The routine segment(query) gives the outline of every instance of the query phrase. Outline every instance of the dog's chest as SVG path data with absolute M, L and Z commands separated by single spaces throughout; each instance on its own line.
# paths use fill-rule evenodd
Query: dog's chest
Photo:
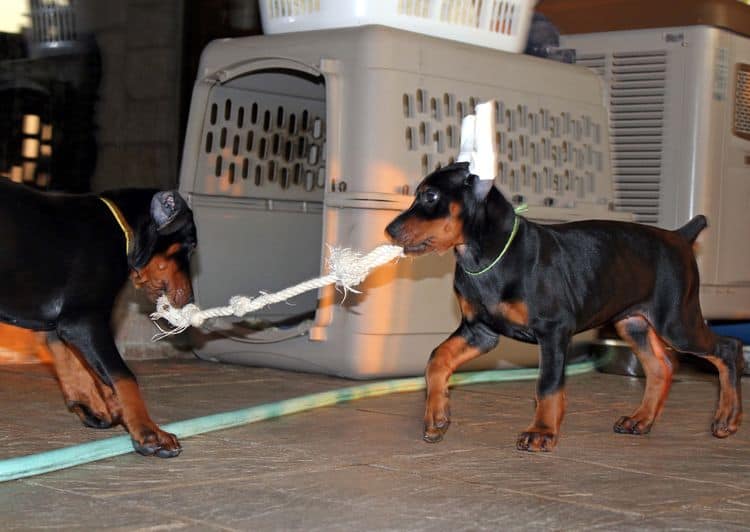
M 481 279 L 463 274 L 456 279 L 456 287 L 462 312 L 466 318 L 477 318 L 491 326 L 498 332 L 506 335 L 518 328 L 524 329 L 528 327 L 531 310 L 521 294 L 520 286 L 490 278 Z

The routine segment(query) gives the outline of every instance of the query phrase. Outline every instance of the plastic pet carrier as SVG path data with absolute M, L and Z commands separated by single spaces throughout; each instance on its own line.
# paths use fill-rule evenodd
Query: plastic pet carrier
M 607 121 L 599 78 L 584 68 L 471 46 L 377 26 L 214 41 L 204 52 L 193 94 L 181 171 L 181 190 L 195 211 L 200 243 L 196 259 L 194 286 L 197 303 L 203 308 L 226 304 L 229 296 L 273 292 L 324 273 L 328 245 L 368 251 L 385 241 L 384 228 L 395 215 L 410 204 L 415 187 L 424 175 L 454 160 L 458 153 L 460 121 L 481 100 L 497 100 L 496 138 L 499 155 L 496 182 L 510 199 L 530 205 L 528 217 L 541 221 L 566 221 L 584 218 L 631 219 L 629 214 L 614 212 Z M 458 325 L 459 314 L 452 290 L 453 257 L 449 254 L 404 259 L 377 269 L 359 288 L 361 293 L 340 294 L 333 286 L 273 306 L 240 321 L 213 321 L 208 330 L 194 331 L 195 349 L 201 358 L 362 378 L 422 374 L 429 352 Z M 511 341 L 502 341 L 498 352 L 481 357 L 472 367 L 497 367 L 512 357 Z

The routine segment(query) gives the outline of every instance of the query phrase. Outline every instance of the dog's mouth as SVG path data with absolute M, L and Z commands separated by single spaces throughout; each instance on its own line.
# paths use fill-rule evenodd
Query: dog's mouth
M 181 308 L 187 304 L 193 301 L 192 293 L 188 290 L 179 289 L 170 294 L 167 293 L 168 298 L 176 308 Z
M 433 250 L 431 239 L 427 239 L 415 244 L 406 244 L 402 245 L 405 254 L 410 255 L 417 255 L 424 254 L 428 252 Z
M 161 257 L 153 258 L 143 269 L 133 269 L 130 275 L 132 282 L 137 289 L 143 289 L 148 299 L 155 303 L 161 295 L 165 295 L 173 306 L 180 308 L 193 300 L 192 284 L 188 273 L 184 271 L 173 261 L 165 260 Z
M 172 303 L 171 298 L 167 292 L 166 286 L 162 285 L 154 286 L 148 285 L 144 285 L 144 292 L 146 296 L 150 302 L 154 303 L 163 295 L 167 295 L 170 300 L 170 303 Z
M 171 289 L 167 286 L 162 293 L 166 295 L 171 304 L 176 308 L 181 308 L 185 305 L 193 301 L 192 290 L 188 287 L 178 287 Z
M 393 222 L 386 228 L 386 232 L 390 239 L 393 243 L 402 247 L 406 255 L 418 255 L 427 253 L 435 250 L 435 236 L 428 233 L 410 231 L 402 225 L 398 225 Z
M 164 295 L 166 296 L 172 306 L 176 308 L 181 308 L 185 305 L 193 301 L 192 292 L 189 288 L 171 288 L 165 283 L 163 283 L 158 286 L 146 286 L 145 291 L 147 297 L 152 303 L 156 303 L 159 298 Z

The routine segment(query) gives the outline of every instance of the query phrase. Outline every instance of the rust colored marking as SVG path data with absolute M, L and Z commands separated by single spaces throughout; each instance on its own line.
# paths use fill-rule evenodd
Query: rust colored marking
M 636 434 L 644 434 L 649 432 L 652 425 L 661 412 L 671 386 L 673 371 L 672 365 L 667 352 L 667 346 L 645 319 L 641 318 L 628 318 L 615 324 L 616 330 L 625 341 L 629 344 L 641 363 L 646 377 L 646 384 L 641 404 L 632 415 L 621 418 L 615 425 L 615 431 Z M 646 327 L 646 334 L 645 341 L 640 341 L 632 336 L 627 329 L 628 322 L 632 323 L 639 322 Z
M 192 295 L 192 287 L 188 273 L 182 270 L 173 255 L 180 250 L 180 244 L 174 243 L 163 253 L 154 255 L 151 259 L 142 269 L 131 271 L 131 280 L 136 288 L 144 290 L 151 301 L 155 302 L 161 294 L 165 292 L 171 304 L 178 308 L 184 306 L 190 299 Z
M 432 395 L 432 392 L 445 392 L 447 389 L 447 381 L 458 366 L 480 355 L 481 351 L 477 348 L 469 345 L 463 337 L 459 336 L 454 336 L 447 339 L 437 347 L 427 366 L 426 375 L 428 390 L 428 396 Z
M 40 350 L 46 353 L 53 362 L 57 378 L 66 403 L 81 419 L 87 425 L 111 426 L 119 422 L 121 411 L 120 407 L 110 387 L 101 382 L 79 355 L 72 349 L 59 341 L 48 342 L 45 333 L 39 333 L 37 337 L 40 341 Z M 96 420 L 87 415 L 95 416 Z
M 655 418 L 660 413 L 668 393 L 671 386 L 673 371 L 672 365 L 667 352 L 667 347 L 664 341 L 658 336 L 653 328 L 649 328 L 648 335 L 649 345 L 656 361 L 650 363 L 649 365 L 653 366 L 650 373 L 656 373 L 661 385 L 656 396 L 656 401 L 658 406 L 655 413 Z
M 436 348 L 428 364 L 425 377 L 427 386 L 427 395 L 424 419 L 424 437 L 427 441 L 434 442 L 439 441 L 450 423 L 448 381 L 453 372 L 462 364 L 480 355 L 481 351 L 477 348 L 469 345 L 463 337 L 454 336 L 447 339 Z
M 400 238 L 398 243 L 406 248 L 418 248 L 423 245 L 421 249 L 415 249 L 413 253 L 423 253 L 431 251 L 444 252 L 462 243 L 463 237 L 463 225 L 460 218 L 461 208 L 460 203 L 452 202 L 449 207 L 449 216 L 432 220 L 423 220 L 416 218 L 407 219 L 403 225 L 403 238 Z
M 476 311 L 472 303 L 461 295 L 457 295 L 459 306 L 463 317 L 468 321 L 473 321 L 476 316 Z
M 536 402 L 536 409 L 534 419 L 527 432 L 550 432 L 555 435 L 559 434 L 560 427 L 566 410 L 566 396 L 563 388 L 544 397 L 537 397 Z
M 131 433 L 145 429 L 152 429 L 157 426 L 151 419 L 148 413 L 137 383 L 134 379 L 125 378 L 121 378 L 114 381 L 115 389 L 116 394 L 122 405 L 123 413 L 123 422 Z
M 550 451 L 558 444 L 561 424 L 565 413 L 567 401 L 564 388 L 542 397 L 537 397 L 535 415 L 532 423 L 518 438 L 516 445 L 519 450 L 535 452 L 544 451 Z
M 443 229 L 446 243 L 450 243 L 446 249 L 448 249 L 463 243 L 463 224 L 460 217 L 462 210 L 461 204 L 457 202 L 451 202 L 449 206 L 449 211 L 450 215 L 447 219 Z
M 181 450 L 177 438 L 173 435 L 162 430 L 153 422 L 148 413 L 137 383 L 133 378 L 121 378 L 114 381 L 115 392 L 122 406 L 122 421 L 134 441 L 137 451 L 142 454 L 157 454 L 164 457 L 169 456 L 176 456 Z
M 712 427 L 712 431 L 715 436 L 723 438 L 735 433 L 739 426 L 741 420 L 742 408 L 739 390 L 734 384 L 729 373 L 729 368 L 723 360 L 714 356 L 706 356 L 705 358 L 712 363 L 717 368 L 719 376 L 720 390 L 719 402 Z
M 498 306 L 498 312 L 508 321 L 515 324 L 524 326 L 528 325 L 528 319 L 529 315 L 527 306 L 523 301 L 517 300 L 519 301 L 501 302 Z

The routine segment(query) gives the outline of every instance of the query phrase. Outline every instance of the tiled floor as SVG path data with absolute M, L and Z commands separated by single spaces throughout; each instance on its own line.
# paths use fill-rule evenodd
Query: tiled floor
M 596 373 L 567 379 L 569 406 L 559 447 L 553 453 L 531 454 L 514 450 L 515 435 L 531 420 L 533 382 L 479 385 L 453 389 L 453 425 L 442 443 L 432 445 L 421 442 L 422 393 L 409 393 L 359 401 L 186 439 L 182 456 L 168 460 L 127 455 L 41 476 L 0 484 L 0 513 L 2 530 L 37 529 L 84 530 L 527 530 L 636 529 L 725 530 L 750 528 L 750 426 L 725 441 L 711 437 L 709 427 L 717 393 L 713 377 L 694 373 L 678 375 L 664 413 L 651 434 L 642 438 L 613 434 L 612 421 L 638 404 L 643 386 L 640 380 Z M 186 360 L 134 363 L 153 416 L 162 423 L 353 384 L 340 379 Z M 99 431 L 83 428 L 63 406 L 53 378 L 43 366 L 0 366 L 0 406 L 4 419 L 0 432 L 0 459 L 120 434 L 119 430 Z

